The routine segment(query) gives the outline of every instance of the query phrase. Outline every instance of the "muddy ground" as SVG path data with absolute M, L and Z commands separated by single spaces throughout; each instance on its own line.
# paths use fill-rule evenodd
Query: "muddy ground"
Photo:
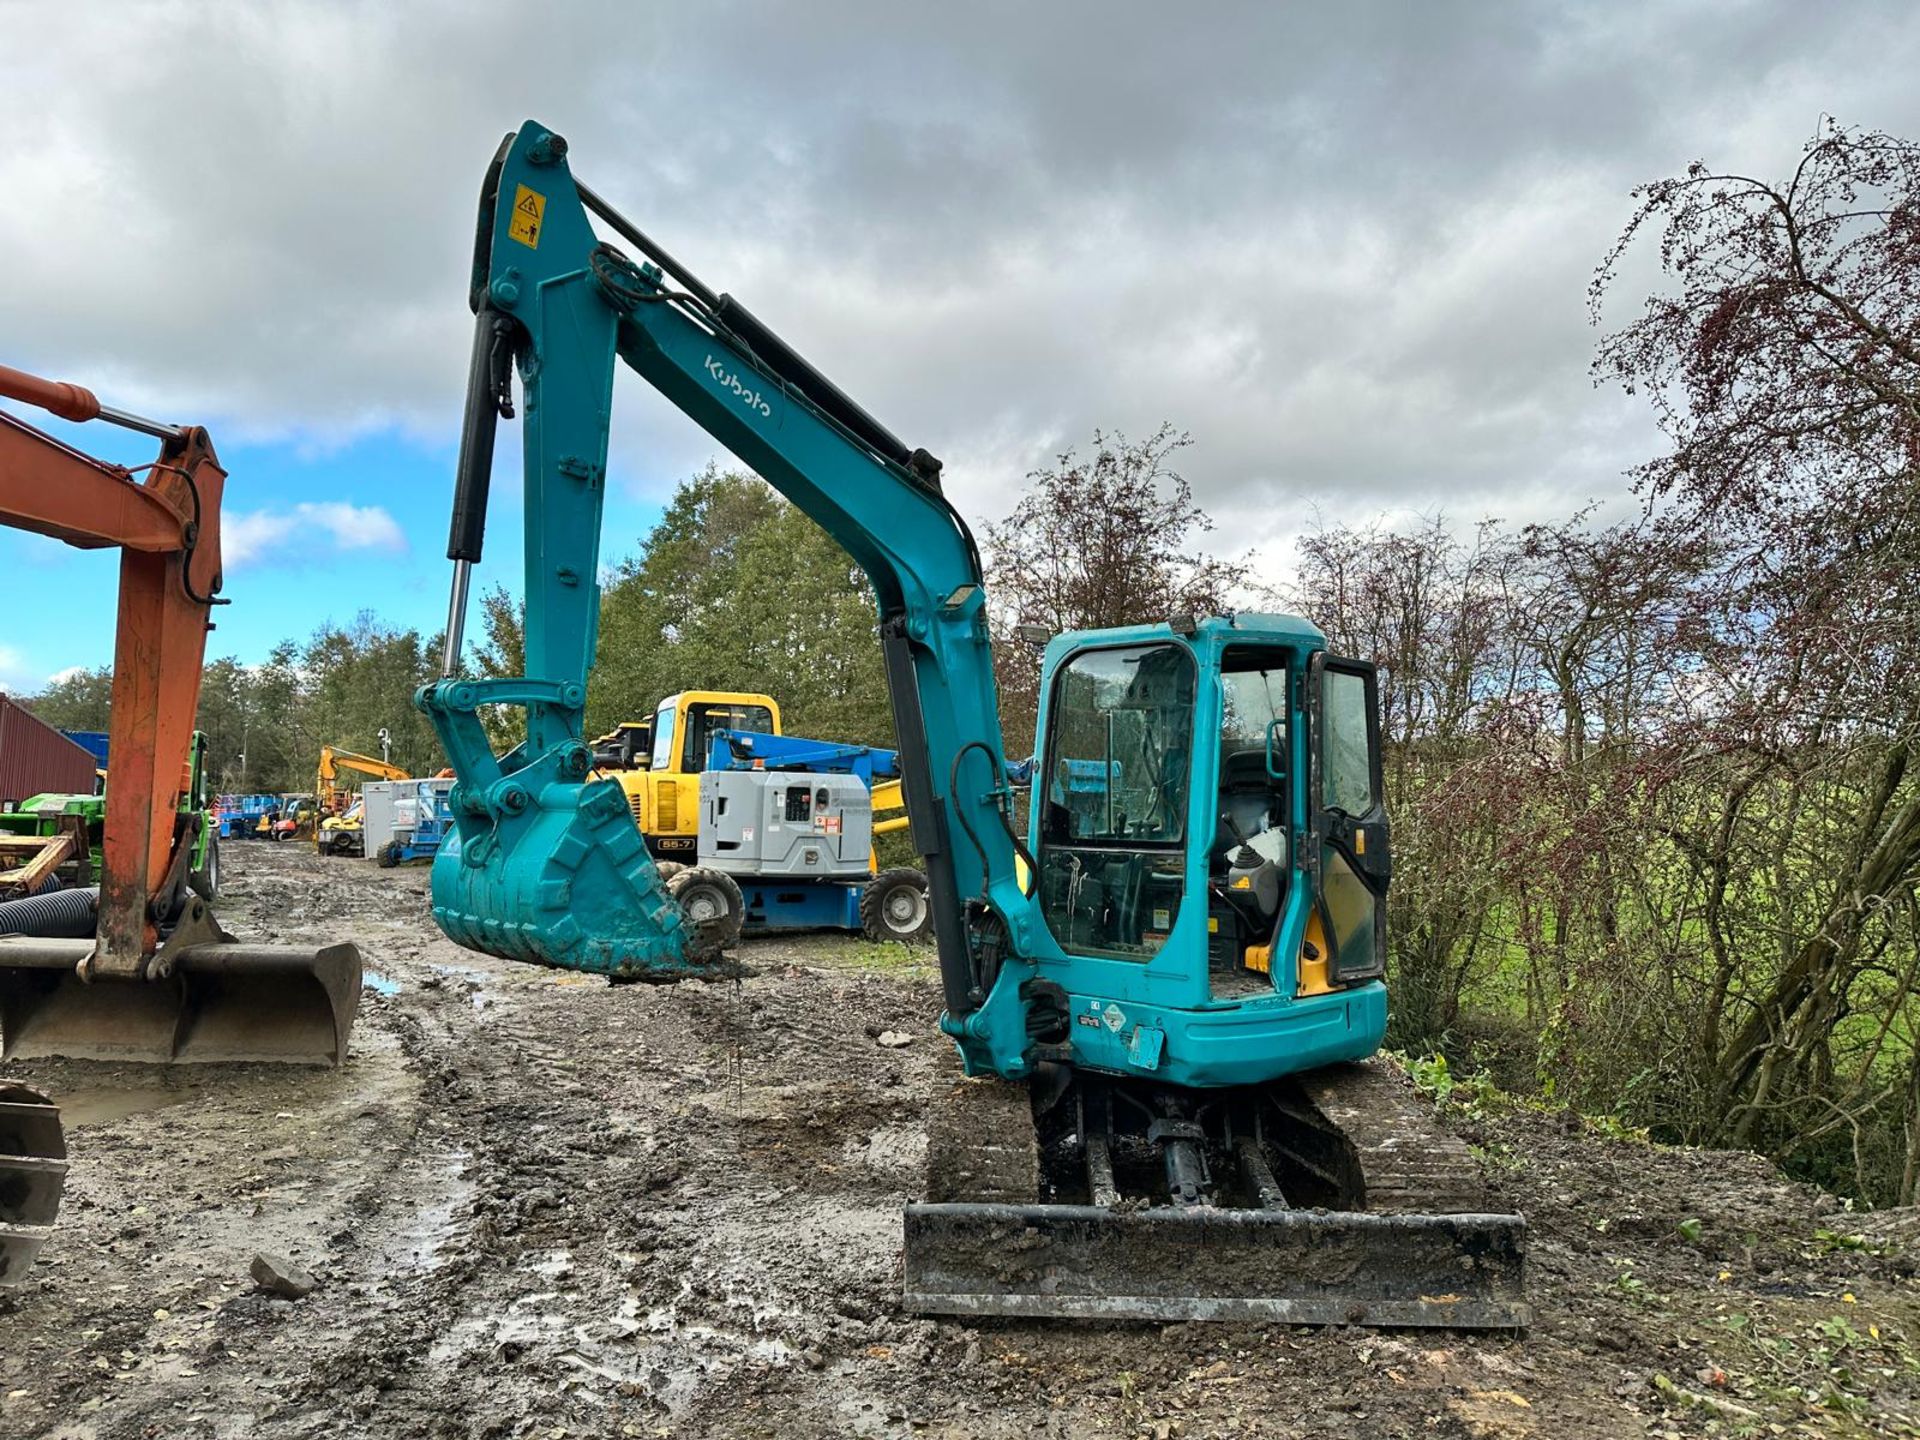
M 898 1310 L 899 1210 L 918 1180 L 924 1097 L 954 1063 L 933 1034 L 938 998 L 925 958 L 834 936 L 743 947 L 758 976 L 737 985 L 614 988 L 461 952 L 434 932 L 424 910 L 425 876 L 263 843 L 231 854 L 225 923 L 249 939 L 358 941 L 372 973 L 349 1064 L 336 1074 L 253 1067 L 151 1069 L 44 1063 L 11 1068 L 65 1104 L 74 1165 L 59 1229 L 28 1284 L 0 1295 L 0 1435 L 57 1437 L 428 1436 L 1540 1436 L 1920 1434 L 1920 1296 L 1898 1216 L 1832 1219 L 1834 1204 L 1748 1157 L 1657 1149 L 1560 1117 L 1456 1095 L 1447 1117 L 1477 1147 L 1501 1200 L 1530 1216 L 1533 1329 L 1523 1337 L 1201 1326 L 930 1322 Z M 321 1281 L 304 1300 L 263 1294 L 248 1276 L 259 1251 L 286 1255 Z

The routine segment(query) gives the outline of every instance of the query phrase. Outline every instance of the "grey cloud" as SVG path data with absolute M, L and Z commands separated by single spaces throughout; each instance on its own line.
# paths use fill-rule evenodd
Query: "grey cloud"
M 1591 387 L 1583 285 L 1630 209 L 1626 190 L 1702 154 L 1775 172 L 1788 163 L 1822 111 L 1910 133 L 1920 129 L 1920 16 L 1907 4 L 1734 3 L 1495 6 L 1231 4 L 1175 10 L 1142 4 L 514 6 L 491 4 L 9 6 L 0 16 L 14 142 L 0 158 L 0 326 L 11 359 L 112 384 L 118 397 L 258 435 L 328 436 L 381 425 L 445 443 L 456 427 L 467 323 L 463 300 L 474 191 L 498 134 L 532 113 L 568 133 L 581 172 L 717 285 L 740 295 L 899 430 L 947 455 L 954 493 L 977 518 L 1004 512 L 1026 470 L 1101 425 L 1143 434 L 1165 417 L 1194 432 L 1190 478 L 1227 533 L 1264 545 L 1299 528 L 1310 507 L 1339 520 L 1407 506 L 1465 513 L 1621 494 L 1620 472 L 1654 444 L 1643 412 Z M 655 491 L 712 452 L 688 423 L 624 386 L 615 459 L 626 484 Z

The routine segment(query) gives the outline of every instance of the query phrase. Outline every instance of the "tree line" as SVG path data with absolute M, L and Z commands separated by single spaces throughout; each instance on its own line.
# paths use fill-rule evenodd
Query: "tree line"
M 1920 1199 L 1920 565 L 1920 146 L 1827 124 L 1778 183 L 1695 166 L 1636 192 L 1637 210 L 1592 285 L 1595 320 L 1631 247 L 1656 245 L 1669 283 L 1599 341 L 1595 378 L 1647 399 L 1668 443 L 1635 471 L 1640 513 L 1606 524 L 1585 509 L 1549 525 L 1420 523 L 1316 531 L 1283 581 L 1207 548 L 1210 521 L 1176 467 L 1186 437 L 1167 426 L 1140 441 L 1105 433 L 1032 474 L 1016 507 L 983 532 L 1008 754 L 1030 751 L 1039 668 L 1018 627 L 1093 628 L 1263 604 L 1297 610 L 1323 627 L 1333 650 L 1378 662 L 1397 858 L 1391 904 L 1393 1044 L 1491 1070 L 1507 1085 L 1648 1127 L 1666 1140 L 1754 1147 L 1837 1189 L 1882 1203 Z M 771 692 L 793 732 L 885 744 L 893 738 L 869 588 L 827 536 L 756 478 L 711 468 L 682 485 L 641 547 L 606 575 L 588 733 L 648 714 L 662 695 L 693 687 Z M 201 714 L 229 789 L 238 755 L 258 789 L 299 789 L 325 740 L 365 749 L 389 726 L 398 762 L 426 774 L 443 761 L 410 693 L 431 672 L 438 640 L 363 618 L 278 648 L 263 666 L 211 665 Z M 483 596 L 479 672 L 517 674 L 522 650 L 518 601 L 498 589 Z M 103 725 L 103 671 L 66 679 L 33 703 L 55 724 Z
M 1441 524 L 1317 535 L 1287 589 L 1339 647 L 1380 661 L 1398 849 L 1393 900 L 1395 1030 L 1402 1044 L 1469 1053 L 1539 1092 L 1650 1125 L 1665 1139 L 1760 1148 L 1803 1174 L 1877 1202 L 1915 1203 L 1920 1174 L 1920 1045 L 1916 1045 L 1920 852 L 1920 170 L 1920 145 L 1828 123 L 1779 183 L 1697 165 L 1638 191 L 1639 209 L 1593 281 L 1595 319 L 1629 247 L 1651 240 L 1672 283 L 1599 343 L 1595 378 L 1649 398 L 1669 445 L 1635 472 L 1644 510 L 1635 520 L 1453 530 Z
M 320 746 L 333 745 L 379 757 L 384 729 L 392 762 L 417 775 L 430 775 L 446 763 L 429 722 L 411 703 L 415 688 L 438 674 L 439 638 L 384 623 L 367 611 L 347 625 L 322 624 L 305 641 L 284 640 L 258 665 L 246 665 L 227 657 L 209 662 L 204 671 L 196 726 L 207 733 L 211 779 L 215 791 L 241 793 L 306 792 L 313 788 Z M 106 730 L 110 720 L 111 667 L 102 667 L 64 675 L 25 703 L 48 722 L 66 729 Z

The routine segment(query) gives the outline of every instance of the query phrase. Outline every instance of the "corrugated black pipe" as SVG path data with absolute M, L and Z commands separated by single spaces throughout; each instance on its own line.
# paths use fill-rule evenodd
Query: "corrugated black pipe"
M 96 932 L 100 891 L 97 886 L 61 890 L 8 901 L 0 901 L 0 935 L 19 935 L 37 938 L 88 938 Z

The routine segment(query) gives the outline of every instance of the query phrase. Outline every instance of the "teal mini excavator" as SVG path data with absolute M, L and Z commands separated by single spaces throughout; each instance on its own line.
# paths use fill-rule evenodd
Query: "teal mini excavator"
M 1522 1217 L 1488 1212 L 1476 1164 L 1372 1056 L 1386 1027 L 1384 901 L 1391 869 L 1372 668 L 1329 655 L 1317 629 L 1291 616 L 1237 614 L 1058 636 L 1048 645 L 1029 813 L 1020 824 L 1004 763 L 981 561 L 969 529 L 942 491 L 940 462 L 897 438 L 729 295 L 717 294 L 571 173 L 562 137 L 531 121 L 505 139 L 483 183 L 471 293 L 476 324 L 449 550 L 455 571 L 442 678 L 417 694 L 453 761 L 452 830 L 432 866 L 433 915 L 457 943 L 513 959 L 643 981 L 712 976 L 727 963 L 671 900 L 613 782 L 594 778 L 581 723 L 599 613 L 598 556 L 614 373 L 621 361 L 836 538 L 873 583 L 914 849 L 924 856 L 945 1006 L 940 1022 L 962 1065 L 933 1108 L 925 1199 L 905 1212 L 905 1303 L 927 1313 L 1508 1327 L 1525 1325 Z M 480 558 L 496 418 L 513 414 L 516 370 L 524 422 L 525 676 L 477 679 L 458 675 L 470 567 Z M 478 720 L 485 705 L 525 710 L 525 742 L 496 756 Z

